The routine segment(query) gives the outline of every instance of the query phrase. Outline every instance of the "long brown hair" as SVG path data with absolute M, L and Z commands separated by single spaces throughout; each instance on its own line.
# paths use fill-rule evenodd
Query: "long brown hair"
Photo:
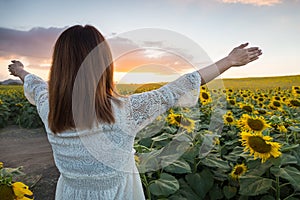
M 114 123 L 115 119 L 111 104 L 111 100 L 119 103 L 116 97 L 118 95 L 114 89 L 113 76 L 113 62 L 111 52 L 108 43 L 99 31 L 92 26 L 88 25 L 85 26 L 75 25 L 64 31 L 59 37 L 55 43 L 49 81 L 49 106 L 48 125 L 53 133 L 57 133 L 76 128 L 83 129 L 88 128 L 92 128 L 95 122 Z

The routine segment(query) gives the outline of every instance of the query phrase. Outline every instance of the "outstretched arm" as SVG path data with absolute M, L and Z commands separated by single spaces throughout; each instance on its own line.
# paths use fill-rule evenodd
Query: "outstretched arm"
M 205 84 L 209 82 L 230 68 L 234 66 L 242 66 L 247 64 L 259 58 L 260 55 L 262 55 L 262 51 L 257 47 L 244 48 L 248 46 L 248 42 L 235 48 L 230 52 L 228 56 L 220 60 L 213 64 L 199 70 L 198 71 L 201 77 L 201 85 Z
M 22 81 L 24 84 L 24 77 L 28 74 L 30 73 L 25 70 L 24 71 L 24 67 L 23 64 L 19 61 L 13 60 L 11 61 L 13 64 L 8 65 L 8 69 L 10 73 L 10 75 L 13 75 L 19 77 Z

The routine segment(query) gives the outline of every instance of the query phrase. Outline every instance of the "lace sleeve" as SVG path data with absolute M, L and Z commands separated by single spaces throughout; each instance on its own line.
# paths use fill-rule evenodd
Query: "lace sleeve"
M 158 116 L 164 113 L 169 109 L 174 106 L 183 106 L 190 107 L 195 105 L 198 101 L 200 89 L 201 78 L 198 72 L 196 70 L 195 72 L 183 75 L 174 81 L 167 84 L 156 90 L 151 91 L 138 94 L 134 94 L 129 97 L 129 110 L 127 118 L 130 122 L 130 130 L 136 133 L 140 130 L 145 126 L 150 123 Z
M 24 81 L 24 94 L 27 99 L 31 104 L 36 105 L 37 109 L 38 112 L 43 121 L 46 119 L 46 114 L 47 108 L 45 108 L 44 103 L 47 102 L 48 98 L 48 86 L 46 82 L 39 77 L 33 74 L 29 74 L 25 76 Z

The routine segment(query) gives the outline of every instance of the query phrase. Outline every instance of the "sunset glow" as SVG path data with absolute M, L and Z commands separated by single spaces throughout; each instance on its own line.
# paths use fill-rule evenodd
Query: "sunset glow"
M 198 44 L 206 52 L 208 57 L 215 61 L 227 55 L 232 48 L 244 42 L 249 42 L 251 46 L 258 46 L 263 50 L 263 54 L 259 60 L 241 68 L 233 68 L 222 74 L 223 78 L 257 77 L 293 75 L 300 74 L 300 60 L 298 54 L 300 50 L 300 27 L 299 0 L 217 0 L 205 1 L 189 0 L 141 1 L 131 0 L 131 2 L 108 2 L 92 1 L 84 4 L 74 1 L 71 9 L 68 2 L 53 1 L 49 2 L 21 1 L 0 1 L 0 10 L 2 14 L 2 19 L 0 23 L 0 81 L 15 77 L 8 75 L 7 66 L 11 60 L 21 60 L 28 71 L 36 74 L 46 80 L 48 79 L 52 53 L 54 44 L 57 38 L 66 28 L 75 24 L 90 24 L 95 26 L 108 38 L 114 37 L 113 43 L 118 41 L 121 45 L 117 48 L 122 48 L 126 45 L 137 45 L 132 40 L 122 37 L 121 33 L 143 28 L 154 28 L 170 30 L 186 37 Z M 137 83 L 146 82 L 164 82 L 173 80 L 180 75 L 205 66 L 209 62 L 205 60 L 196 66 L 191 65 L 188 60 L 189 52 L 182 50 L 186 57 L 173 54 L 168 51 L 156 49 L 138 49 L 137 51 L 129 52 L 115 60 L 115 82 Z M 12 16 L 9 9 L 13 7 L 22 7 L 22 14 L 17 12 Z M 158 48 L 165 41 L 157 41 Z

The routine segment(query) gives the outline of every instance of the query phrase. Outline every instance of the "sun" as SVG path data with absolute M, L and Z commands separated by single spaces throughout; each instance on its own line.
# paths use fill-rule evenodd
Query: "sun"
M 243 175 L 247 170 L 247 168 L 245 164 L 243 163 L 244 164 L 239 164 L 235 165 L 233 169 L 230 174 L 231 178 L 235 180 L 239 179 L 239 177 Z
M 247 114 L 243 114 L 241 118 L 238 121 L 238 126 L 243 130 L 241 131 L 250 132 L 261 132 L 267 128 L 271 127 L 266 121 L 263 116 L 256 116 L 252 117 Z
M 244 152 L 246 152 L 250 151 L 250 155 L 254 155 L 254 159 L 260 158 L 262 163 L 263 163 L 268 159 L 272 157 L 276 158 L 280 156 L 282 154 L 279 150 L 281 146 L 281 144 L 277 142 L 271 142 L 273 138 L 269 136 L 265 136 L 260 133 L 254 133 L 254 134 L 247 132 L 242 132 L 240 141 L 242 142 L 242 146 L 244 146 Z

